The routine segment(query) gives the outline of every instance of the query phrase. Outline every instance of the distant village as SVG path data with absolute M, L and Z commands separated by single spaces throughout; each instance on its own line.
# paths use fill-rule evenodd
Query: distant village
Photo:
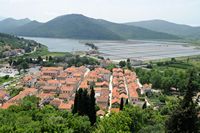
M 131 71 L 127 69 L 123 70 L 122 68 L 113 68 L 111 71 L 101 67 L 98 67 L 92 70 L 84 66 L 76 67 L 72 66 L 65 69 L 62 67 L 42 67 L 34 73 L 30 73 L 21 78 L 19 83 L 16 85 L 25 88 L 25 89 L 15 96 L 9 99 L 9 94 L 2 90 L 0 90 L 0 99 L 5 100 L 1 104 L 0 108 L 6 109 L 12 105 L 16 105 L 19 104 L 20 100 L 29 95 L 34 95 L 40 99 L 40 106 L 42 107 L 46 104 L 52 105 L 62 110 L 71 110 L 73 107 L 75 95 L 76 91 L 80 89 L 87 89 L 90 93 L 90 85 L 94 84 L 95 95 L 96 99 L 96 103 L 99 108 L 96 115 L 103 116 L 111 112 L 118 112 L 120 109 L 120 104 L 135 104 L 141 106 L 145 103 L 139 99 L 138 92 L 143 92 L 149 89 L 149 85 L 143 88 L 138 79 L 136 73 Z

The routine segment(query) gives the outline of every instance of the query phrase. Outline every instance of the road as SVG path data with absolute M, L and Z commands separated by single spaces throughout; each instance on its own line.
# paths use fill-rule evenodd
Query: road
M 90 69 L 86 68 L 87 69 L 84 75 L 84 78 L 87 76 L 90 71 Z
M 90 71 L 90 69 L 86 68 L 87 69 L 85 73 L 83 78 L 78 85 L 78 87 L 77 89 L 78 91 L 81 83 L 88 74 Z
M 113 76 L 111 75 L 110 77 L 109 90 L 110 91 L 109 96 L 109 103 L 108 114 L 110 114 L 110 110 L 112 105 L 111 100 L 112 102 L 112 93 L 113 85 L 112 84 Z
M 128 99 L 130 101 L 129 91 L 127 85 L 126 80 L 124 75 L 123 79 L 124 79 L 125 88 L 127 93 Z

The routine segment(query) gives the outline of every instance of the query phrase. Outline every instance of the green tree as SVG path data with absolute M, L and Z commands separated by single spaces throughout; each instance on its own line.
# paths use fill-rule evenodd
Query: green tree
M 126 64 L 128 69 L 131 70 L 132 70 L 132 68 L 131 63 L 129 57 L 127 60 L 127 64 Z
M 120 110 L 123 110 L 124 105 L 124 101 L 123 98 L 121 98 L 120 103 Z
M 155 88 L 160 89 L 161 87 L 162 80 L 162 76 L 160 72 L 155 70 L 154 69 L 151 73 L 151 77 L 150 82 L 152 83 L 152 87 Z
M 74 102 L 74 103 L 72 111 L 73 114 L 77 113 L 78 109 L 78 103 L 79 95 L 77 91 L 76 92 Z
M 13 60 L 10 58 L 8 62 L 10 66 L 12 66 Z
M 198 111 L 197 107 L 196 102 L 193 101 L 193 97 L 195 93 L 197 85 L 197 84 L 195 81 L 196 77 L 197 79 L 197 74 L 195 70 L 191 70 L 189 78 L 189 81 L 187 86 L 187 90 L 185 95 L 179 106 L 173 111 L 170 117 L 166 123 L 167 131 L 167 132 L 172 133 L 197 133 L 199 130 L 200 125 L 199 124 Z M 199 79 L 199 76 L 198 77 Z
M 20 66 L 24 71 L 24 73 L 26 69 L 30 67 L 29 66 L 27 62 L 23 61 L 20 65 Z
M 25 110 L 30 110 L 37 109 L 39 102 L 39 98 L 38 98 L 34 96 L 26 96 L 21 102 L 21 107 Z
M 38 63 L 42 63 L 43 61 L 42 57 L 40 56 L 38 56 L 37 61 Z
M 111 116 L 107 117 L 105 117 L 98 123 L 97 128 L 95 131 L 95 133 L 129 133 L 131 131 L 130 128 L 132 120 L 126 112 L 122 111 L 118 113 L 111 114 Z
M 145 101 L 142 107 L 142 109 L 146 109 L 147 107 L 147 102 Z
M 107 69 L 111 71 L 112 71 L 113 68 L 116 68 L 116 65 L 114 64 L 110 64 L 105 68 Z
M 125 105 L 128 105 L 129 101 L 128 103 L 128 99 L 126 99 Z
M 72 112 L 74 114 L 78 113 L 79 115 L 84 116 L 84 115 L 88 116 L 91 123 L 91 125 L 95 125 L 94 124 L 96 121 L 96 105 L 95 94 L 93 86 L 92 85 L 90 95 L 88 95 L 88 92 L 85 88 L 84 90 L 80 88 L 76 93 L 74 102 L 74 106 Z
M 169 93 L 171 87 L 173 87 L 172 82 L 170 78 L 171 77 L 163 77 L 161 83 L 161 87 L 164 91 L 165 93 Z
M 126 66 L 126 62 L 124 61 L 120 61 L 119 64 L 120 67 L 122 68 Z
M 49 61 L 53 61 L 53 60 L 52 56 L 49 56 Z
M 96 121 L 96 107 L 95 109 L 96 105 L 96 101 L 95 96 L 94 86 L 90 86 L 92 87 L 89 89 L 91 89 L 90 98 L 90 106 L 89 110 L 90 108 L 90 112 L 89 116 L 91 124 L 92 124 L 93 126 Z

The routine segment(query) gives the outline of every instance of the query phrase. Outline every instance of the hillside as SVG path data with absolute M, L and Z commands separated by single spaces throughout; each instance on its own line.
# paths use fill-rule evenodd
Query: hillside
M 155 31 L 160 32 L 171 34 L 182 37 L 190 38 L 195 39 L 199 39 L 200 37 L 200 27 L 193 27 L 188 25 L 178 24 L 162 20 L 148 20 L 150 21 L 146 21 L 134 22 L 126 23 L 127 25 L 136 26 L 148 29 Z
M 112 31 L 119 34 L 122 37 L 126 39 L 180 39 L 176 36 L 165 33 L 157 32 L 143 28 L 139 27 L 126 25 L 114 23 L 108 21 L 102 20 L 95 20 L 100 24 Z
M 29 32 L 34 30 L 43 24 L 37 21 L 32 21 L 28 23 L 14 29 L 13 30 L 11 33 L 23 36 L 23 35 L 30 36 L 32 35 L 32 32 Z
M 116 34 L 109 30 L 104 27 L 93 22 L 88 18 L 81 15 L 67 15 L 65 16 L 61 16 L 54 19 L 48 22 L 43 24 L 37 28 L 35 28 L 32 32 L 32 36 L 34 36 L 41 37 L 39 36 L 46 37 L 51 37 L 68 38 L 87 39 L 110 39 L 108 40 L 122 39 Z
M 33 50 L 34 47 L 38 45 L 38 43 L 34 41 L 30 40 L 28 40 L 21 38 L 15 36 L 2 33 L 0 33 L 0 58 L 2 57 L 1 55 L 4 51 L 8 51 L 14 49 L 24 49 L 26 53 L 27 52 L 31 52 L 29 51 Z
M 133 39 L 179 39 L 177 36 L 171 35 L 164 33 L 157 32 L 143 28 L 138 27 L 134 26 L 130 26 L 122 24 L 113 23 L 108 21 L 95 19 L 87 17 L 82 15 L 76 14 L 69 14 L 71 15 L 67 15 L 56 17 L 56 18 L 45 23 L 41 23 L 34 21 L 35 22 L 30 22 L 20 26 L 12 28 L 12 33 L 11 30 L 5 31 L 6 30 L 1 31 L 1 24 L 0 27 L 0 31 L 17 35 L 25 36 L 42 37 L 68 38 L 81 39 L 87 39 L 108 40 L 112 40 Z
M 25 46 L 26 40 L 21 38 L 15 37 L 15 36 L 2 33 L 0 33 L 0 46 L 7 45 L 11 46 L 13 48 L 23 48 Z
M 30 22 L 32 20 L 30 20 L 26 18 L 27 19 L 22 19 L 18 20 L 10 18 L 6 18 L 8 19 L 5 19 L 1 21 L 0 22 L 0 32 L 9 33 L 13 31 L 14 29 L 24 25 Z
M 0 16 L 0 21 L 6 18 Z

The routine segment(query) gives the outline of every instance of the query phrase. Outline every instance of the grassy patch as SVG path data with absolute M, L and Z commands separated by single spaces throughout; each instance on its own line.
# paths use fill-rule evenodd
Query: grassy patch
M 45 56 L 47 56 L 58 57 L 63 56 L 67 54 L 66 52 L 47 52 Z
M 14 79 L 12 77 L 4 76 L 5 77 L 0 77 L 0 85 L 1 85 L 6 82 L 8 82 Z

